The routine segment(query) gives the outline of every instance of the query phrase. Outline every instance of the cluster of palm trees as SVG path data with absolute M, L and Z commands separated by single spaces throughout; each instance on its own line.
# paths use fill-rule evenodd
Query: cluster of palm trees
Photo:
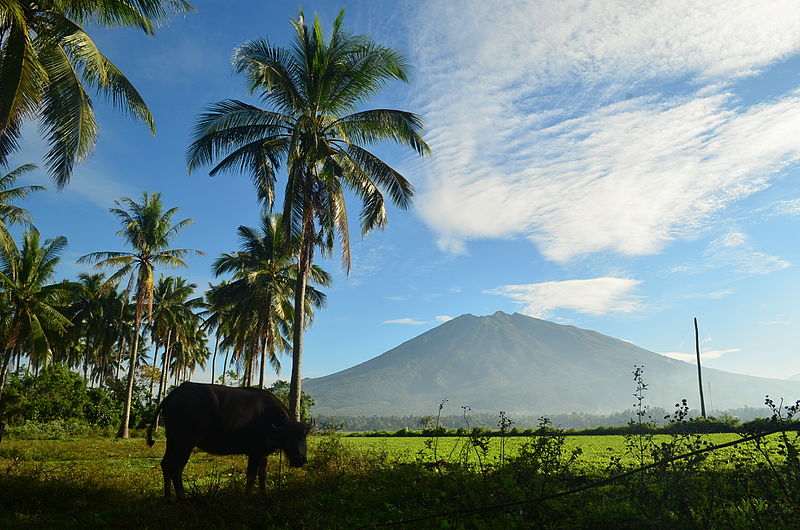
M 244 374 L 240 382 L 250 387 L 258 373 L 258 385 L 264 388 L 266 365 L 280 369 L 279 354 L 289 348 L 294 313 L 291 301 L 297 279 L 297 266 L 292 259 L 298 242 L 285 239 L 280 227 L 281 215 L 263 216 L 261 229 L 239 226 L 240 250 L 219 256 L 212 270 L 216 276 L 230 275 L 230 279 L 209 287 L 204 296 L 196 296 L 197 286 L 178 276 L 155 276 L 156 266 L 184 267 L 183 256 L 200 251 L 169 248 L 172 240 L 191 220 L 171 223 L 177 208 L 164 209 L 159 194 L 144 193 L 139 201 L 123 197 L 111 211 L 122 223 L 120 232 L 131 251 L 100 251 L 83 256 L 78 262 L 117 269 L 108 277 L 102 273 L 83 273 L 74 281 L 53 281 L 67 239 L 62 236 L 45 242 L 31 225 L 24 233 L 19 247 L 11 237 L 0 248 L 0 342 L 6 346 L 1 355 L 0 393 L 13 363 L 36 372 L 50 363 L 59 363 L 82 372 L 90 384 L 103 385 L 112 380 L 120 380 L 123 366 L 127 366 L 127 397 L 120 435 L 127 438 L 134 381 L 150 383 L 150 394 L 159 402 L 169 385 L 190 379 L 197 368 L 204 368 L 211 357 L 213 381 L 219 348 L 227 353 L 223 369 L 233 364 Z M 325 295 L 310 285 L 306 291 L 305 324 L 313 318 L 313 308 L 324 304 Z M 315 265 L 310 280 L 321 286 L 330 285 L 330 275 Z M 215 340 L 213 358 L 209 346 L 211 334 Z M 19 195 L 23 190 L 13 188 L 3 191 Z M 11 205 L 0 202 L 0 210 Z
M 234 69 L 244 77 L 264 108 L 234 99 L 213 103 L 198 119 L 186 157 L 189 171 L 212 164 L 211 176 L 228 170 L 250 174 L 264 211 L 260 229 L 240 229 L 241 250 L 221 257 L 213 264 L 216 275 L 231 274 L 231 278 L 207 290 L 202 320 L 195 311 L 201 306 L 179 279 L 155 281 L 155 266 L 184 266 L 183 257 L 197 251 L 168 249 L 170 241 L 189 220 L 171 225 L 173 210 L 162 210 L 158 194 L 144 195 L 141 202 L 123 198 L 111 212 L 124 224 L 121 233 L 133 252 L 102 252 L 83 256 L 82 262 L 117 268 L 109 278 L 85 279 L 87 294 L 99 283 L 98 299 L 109 296 L 108 285 L 122 289 L 119 318 L 113 309 L 103 310 L 100 323 L 114 317 L 123 323 L 119 333 L 89 338 L 51 305 L 48 320 L 60 334 L 76 336 L 77 355 L 101 372 L 128 362 L 128 395 L 121 433 L 126 437 L 131 393 L 146 335 L 163 354 L 159 396 L 173 364 L 179 361 L 184 373 L 204 356 L 186 345 L 204 343 L 204 334 L 214 334 L 214 355 L 220 346 L 245 368 L 246 383 L 252 383 L 257 372 L 263 386 L 265 365 L 279 366 L 278 351 L 292 348 L 289 410 L 300 419 L 303 334 L 315 309 L 324 303 L 324 295 L 308 283 L 327 286 L 331 278 L 314 264 L 316 254 L 331 255 L 338 242 L 344 270 L 350 269 L 350 230 L 345 195 L 348 191 L 363 203 L 359 216 L 362 235 L 387 224 L 386 199 L 401 209 L 410 207 L 414 186 L 366 147 L 382 141 L 395 142 L 423 155 L 430 151 L 422 136 L 422 118 L 414 113 L 391 109 L 363 110 L 362 105 L 392 80 L 407 81 L 409 67 L 403 55 L 365 36 L 348 34 L 342 27 L 343 11 L 335 18 L 330 35 L 326 36 L 317 17 L 309 28 L 302 12 L 292 23 L 296 34 L 290 48 L 276 46 L 264 39 L 249 40 L 234 52 Z M 74 165 L 90 154 L 97 132 L 86 88 L 93 88 L 138 119 L 154 126 L 150 112 L 129 81 L 100 53 L 78 23 L 87 22 L 109 26 L 129 25 L 148 32 L 170 12 L 186 12 L 194 9 L 184 0 L 3 0 L 0 9 L 0 166 L 16 148 L 22 120 L 38 116 L 51 148 L 44 161 L 59 188 L 67 184 Z M 21 314 L 12 309 L 4 364 L 28 351 L 54 352 L 46 335 L 32 324 L 22 332 Z M 278 171 L 286 175 L 281 214 L 274 213 Z M 158 300 L 159 287 L 184 301 L 180 310 Z M 116 362 L 94 361 L 94 352 L 111 349 Z M 64 243 L 56 240 L 44 244 L 56 258 Z M 66 285 L 49 288 L 47 295 L 60 296 Z M 177 322 L 194 322 L 179 330 Z M 52 269 L 40 278 L 50 280 Z

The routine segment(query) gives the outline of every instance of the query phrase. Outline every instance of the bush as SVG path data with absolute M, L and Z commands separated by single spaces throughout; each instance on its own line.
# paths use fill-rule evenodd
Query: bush
M 68 420 L 57 420 L 45 422 L 33 421 L 27 421 L 17 426 L 7 427 L 7 434 L 11 437 L 18 439 L 62 439 L 80 436 L 84 436 L 92 433 L 92 428 L 84 421 L 76 419 L 70 419 Z
M 84 407 L 84 415 L 89 424 L 101 427 L 107 427 L 120 423 L 124 405 L 119 401 L 114 399 L 111 393 L 105 388 L 92 388 L 87 391 L 87 401 Z

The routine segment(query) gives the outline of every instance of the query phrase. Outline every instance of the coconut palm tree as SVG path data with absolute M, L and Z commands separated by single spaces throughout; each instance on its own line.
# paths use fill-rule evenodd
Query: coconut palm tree
M 131 83 L 113 63 L 103 55 L 81 25 L 86 24 L 108 27 L 126 26 L 139 28 L 147 34 L 152 35 L 157 24 L 165 21 L 170 13 L 189 13 L 195 9 L 184 0 L 2 0 L 0 4 L 0 144 L 0 163 L 4 163 L 9 154 L 17 150 L 22 121 L 37 116 L 50 149 L 45 156 L 46 167 L 60 189 L 68 183 L 74 164 L 83 160 L 92 152 L 98 133 L 88 89 L 94 89 L 122 111 L 147 124 L 154 134 L 153 118 L 143 99 Z
M 13 187 L 18 177 L 36 169 L 35 164 L 24 164 L 0 177 L 0 245 L 6 246 L 14 243 L 8 229 L 8 225 L 20 224 L 32 227 L 32 220 L 28 211 L 18 206 L 11 204 L 12 201 L 23 199 L 33 192 L 46 189 L 42 186 L 32 185 Z
M 141 326 L 143 317 L 150 318 L 153 307 L 154 271 L 157 266 L 178 267 L 187 267 L 183 258 L 191 254 L 203 254 L 197 250 L 168 248 L 181 229 L 191 224 L 192 219 L 185 219 L 173 225 L 171 220 L 179 208 L 171 208 L 165 211 L 161 199 L 161 194 L 144 192 L 139 203 L 126 196 L 114 203 L 118 206 L 109 210 L 122 223 L 122 229 L 118 233 L 132 249 L 132 252 L 110 251 L 90 253 L 80 258 L 78 263 L 94 263 L 96 267 L 113 267 L 118 269 L 110 276 L 108 283 L 115 282 L 130 274 L 131 284 L 135 286 L 135 310 L 133 336 L 133 342 L 130 353 L 125 406 L 121 428 L 118 437 L 129 438 L 129 422 L 134 381 L 138 357 Z
M 282 216 L 262 214 L 260 231 L 250 227 L 240 226 L 238 232 L 241 251 L 223 254 L 211 265 L 215 276 L 233 272 L 233 280 L 215 290 L 213 296 L 216 304 L 235 308 L 234 314 L 252 316 L 252 325 L 260 342 L 257 346 L 260 354 L 259 387 L 265 388 L 265 368 L 268 361 L 277 372 L 281 365 L 276 353 L 288 350 L 288 339 L 293 313 L 291 302 L 292 294 L 296 288 L 297 266 L 294 262 L 296 243 L 288 240 L 282 228 Z M 313 318 L 312 306 L 321 307 L 325 300 L 324 294 L 309 286 L 306 292 L 308 313 L 307 318 Z M 318 266 L 311 266 L 310 279 L 316 284 L 326 286 L 331 284 L 331 276 Z
M 168 380 L 168 370 L 172 345 L 191 333 L 190 324 L 199 317 L 192 311 L 204 307 L 203 298 L 197 297 L 191 298 L 197 286 L 181 277 L 167 276 L 160 276 L 154 291 L 154 306 L 151 319 L 150 334 L 155 344 L 153 363 L 154 368 L 157 362 L 157 353 L 159 345 L 163 345 L 161 375 L 156 403 L 160 402 Z
M 388 109 L 360 110 L 362 104 L 392 80 L 407 81 L 408 66 L 404 57 L 393 49 L 379 45 L 366 36 L 351 35 L 342 30 L 343 10 L 334 21 L 330 38 L 326 40 L 318 18 L 309 29 L 302 13 L 292 23 L 296 35 L 290 48 L 277 47 L 262 39 L 246 42 L 234 52 L 233 62 L 236 72 L 246 75 L 252 92 L 257 93 L 267 108 L 262 108 L 236 100 L 226 100 L 212 105 L 197 121 L 193 141 L 186 154 L 189 170 L 208 164 L 215 164 L 210 175 L 231 170 L 248 171 L 254 180 L 259 198 L 270 209 L 275 197 L 276 171 L 285 163 L 287 175 L 283 209 L 285 230 L 300 239 L 297 252 L 298 280 L 294 295 L 295 319 L 293 338 L 290 408 L 296 418 L 300 413 L 302 340 L 306 282 L 310 274 L 316 247 L 324 251 L 332 248 L 337 234 L 344 268 L 350 270 L 350 239 L 344 193 L 346 188 L 362 200 L 360 217 L 362 236 L 374 228 L 384 227 L 387 221 L 384 192 L 397 207 L 410 207 L 413 187 L 403 176 L 365 147 L 386 139 L 409 147 L 422 156 L 430 150 L 422 137 L 422 118 L 410 112 Z
M 62 282 L 67 293 L 62 312 L 73 324 L 67 331 L 59 346 L 62 358 L 66 365 L 72 367 L 83 366 L 84 378 L 88 378 L 89 369 L 94 367 L 97 356 L 99 336 L 104 324 L 101 314 L 105 277 L 102 273 L 92 274 L 80 273 L 77 282 Z
M 62 283 L 51 283 L 67 241 L 63 236 L 41 242 L 40 235 L 37 230 L 28 230 L 23 235 L 21 249 L 14 244 L 0 248 L 0 287 L 6 300 L 6 310 L 7 325 L 3 326 L 4 334 L 2 341 L 3 362 L 0 371 L 0 395 L 3 389 L 11 357 L 26 352 L 32 365 L 44 365 L 49 361 L 51 354 L 51 341 L 55 335 L 64 332 L 70 321 L 56 309 L 65 290 Z

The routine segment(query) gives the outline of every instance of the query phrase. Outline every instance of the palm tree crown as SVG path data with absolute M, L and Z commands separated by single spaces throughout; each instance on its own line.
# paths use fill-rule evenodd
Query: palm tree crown
M 296 250 L 296 242 L 288 240 L 281 228 L 282 218 L 281 214 L 262 214 L 260 230 L 243 226 L 238 227 L 241 251 L 221 255 L 211 267 L 216 276 L 233 273 L 232 281 L 211 290 L 208 299 L 218 315 L 226 310 L 227 319 L 237 323 L 232 328 L 243 332 L 239 334 L 243 339 L 250 333 L 259 338 L 260 360 L 259 386 L 264 387 L 264 372 L 267 361 L 278 371 L 281 365 L 277 353 L 288 349 L 293 310 L 291 299 L 297 283 L 297 266 L 293 260 Z M 309 287 L 306 292 L 306 322 L 313 318 L 313 307 L 321 307 L 325 301 L 325 295 L 316 289 Z M 310 278 L 317 285 L 326 286 L 331 284 L 330 275 L 317 266 L 312 266 Z
M 37 168 L 32 164 L 24 164 L 0 177 L 0 245 L 5 245 L 14 244 L 8 230 L 8 226 L 15 224 L 32 225 L 32 220 L 28 211 L 18 206 L 11 204 L 12 201 L 26 198 L 31 193 L 36 191 L 45 190 L 43 186 L 31 185 L 13 187 L 18 177 Z
M 51 352 L 51 341 L 53 334 L 63 332 L 71 322 L 56 309 L 59 299 L 64 292 L 63 284 L 51 283 L 55 274 L 55 269 L 68 241 L 62 236 L 42 242 L 38 231 L 31 230 L 24 233 L 21 249 L 14 245 L 0 248 L 0 287 L 7 300 L 9 324 L 3 345 L 6 363 L 16 346 L 24 345 L 31 359 L 35 364 L 48 362 Z
M 37 116 L 50 148 L 44 159 L 50 174 L 60 188 L 68 183 L 75 162 L 80 162 L 91 153 L 98 133 L 87 88 L 95 89 L 123 111 L 144 122 L 154 131 L 153 118 L 143 99 L 123 73 L 100 52 L 81 24 L 93 24 L 107 27 L 122 26 L 136 27 L 148 34 L 153 34 L 155 25 L 166 19 L 170 12 L 186 13 L 195 10 L 186 0 L 3 0 L 0 4 L 0 135 L 0 164 L 17 148 L 21 124 L 26 119 Z
M 285 163 L 287 175 L 283 209 L 285 230 L 298 239 L 298 280 L 295 295 L 295 317 L 290 406 L 295 417 L 299 417 L 300 375 L 305 288 L 315 249 L 331 250 L 338 235 L 343 265 L 347 271 L 350 267 L 350 238 L 344 193 L 347 188 L 363 201 L 360 216 L 362 235 L 387 223 L 384 192 L 397 207 L 410 207 L 413 187 L 404 177 L 364 146 L 387 140 L 409 147 L 422 156 L 430 150 L 422 137 L 422 118 L 414 113 L 390 109 L 359 110 L 360 106 L 392 80 L 406 81 L 408 66 L 404 57 L 393 49 L 382 46 L 365 36 L 351 35 L 342 30 L 343 10 L 334 21 L 330 38 L 326 39 L 317 17 L 309 29 L 301 12 L 294 24 L 295 38 L 291 48 L 277 47 L 262 39 L 247 42 L 235 51 L 233 61 L 236 72 L 246 75 L 252 93 L 258 93 L 267 110 L 235 99 L 213 104 L 197 121 L 193 141 L 186 154 L 190 171 L 202 165 L 215 164 L 210 175 L 229 170 L 248 171 L 252 177 L 260 200 L 271 210 L 275 196 L 276 171 Z

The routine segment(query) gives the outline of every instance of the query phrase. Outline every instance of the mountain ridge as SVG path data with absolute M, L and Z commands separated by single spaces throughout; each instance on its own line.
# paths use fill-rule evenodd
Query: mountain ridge
M 574 412 L 606 413 L 630 408 L 633 402 L 634 383 L 632 373 L 634 365 L 645 365 L 644 379 L 648 384 L 646 401 L 651 405 L 669 408 L 685 397 L 694 408 L 698 408 L 696 366 L 660 355 L 625 341 L 573 326 L 559 324 L 516 313 L 510 314 L 499 311 L 487 316 L 464 314 L 408 340 L 378 356 L 328 376 L 304 380 L 304 390 L 315 399 L 314 413 L 328 415 L 386 415 L 431 414 L 442 400 L 447 399 L 451 406 L 469 406 L 473 411 L 490 412 L 503 411 L 527 414 Z M 765 393 L 796 399 L 800 393 L 800 383 L 747 376 L 704 368 L 704 379 L 711 387 L 706 396 L 706 407 L 725 408 L 762 405 Z

